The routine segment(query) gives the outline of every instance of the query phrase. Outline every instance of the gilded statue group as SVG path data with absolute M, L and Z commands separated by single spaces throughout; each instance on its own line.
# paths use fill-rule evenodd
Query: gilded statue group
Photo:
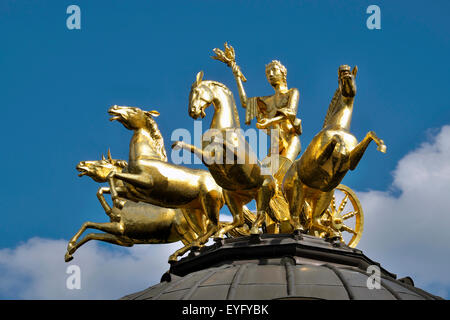
M 338 70 L 338 87 L 333 96 L 322 127 L 300 157 L 301 149 L 300 136 L 302 132 L 301 120 L 297 116 L 300 90 L 286 86 L 287 69 L 276 59 L 265 66 L 267 79 L 276 92 L 271 96 L 247 97 L 243 84 L 246 79 L 237 64 L 233 47 L 226 44 L 224 50 L 214 49 L 215 58 L 230 67 L 236 81 L 241 104 L 245 111 L 246 126 L 256 117 L 256 127 L 270 135 L 273 146 L 264 161 L 251 161 L 256 157 L 242 133 L 237 109 L 232 92 L 223 83 L 204 79 L 203 71 L 198 73 L 190 91 L 188 109 L 189 116 L 195 119 L 204 117 L 209 106 L 213 106 L 214 113 L 210 127 L 210 139 L 202 139 L 202 149 L 178 140 L 171 148 L 191 152 L 200 158 L 208 170 L 194 169 L 182 165 L 172 164 L 168 160 L 162 135 L 155 120 L 160 114 L 156 111 L 145 111 L 137 107 L 113 106 L 108 111 L 111 121 L 117 121 L 133 133 L 130 143 L 128 161 L 113 159 L 109 150 L 107 156 L 95 161 L 82 161 L 76 167 L 80 176 L 87 175 L 97 182 L 110 185 L 98 189 L 97 196 L 110 221 L 106 223 L 85 222 L 69 242 L 64 260 L 70 261 L 78 248 L 90 240 L 99 240 L 122 246 L 176 242 L 181 241 L 184 246 L 169 257 L 169 262 L 175 262 L 189 250 L 198 250 L 211 238 L 218 240 L 228 237 L 248 236 L 257 237 L 261 233 L 277 233 L 308 234 L 356 246 L 363 230 L 363 214 L 361 205 L 353 191 L 340 183 L 349 169 L 354 170 L 372 140 L 376 143 L 380 152 L 386 152 L 386 144 L 371 130 L 360 143 L 350 132 L 350 126 L 356 87 L 357 66 L 352 69 L 347 65 L 341 65 Z M 226 204 L 234 219 L 230 222 L 220 221 L 220 211 Z M 87 228 L 99 230 L 103 233 L 91 233 L 79 240 Z M 255 199 L 257 212 L 250 211 L 246 205 Z M 343 197 L 338 205 L 335 191 L 341 192 Z M 352 205 L 349 213 L 344 210 L 349 199 Z M 105 199 L 105 194 L 111 194 L 112 206 Z M 272 166 L 270 171 L 264 170 L 267 165 Z M 349 240 L 345 240 L 344 233 L 349 234 Z M 354 227 L 347 225 L 351 220 Z

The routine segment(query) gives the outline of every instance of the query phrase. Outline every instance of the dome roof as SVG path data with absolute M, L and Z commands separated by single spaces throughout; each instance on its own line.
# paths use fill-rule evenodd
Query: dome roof
M 258 237 L 245 237 L 226 239 L 204 248 L 173 264 L 168 272 L 163 275 L 160 283 L 142 291 L 125 296 L 121 299 L 152 300 L 156 299 L 197 300 L 239 300 L 250 299 L 254 300 L 275 299 L 337 299 L 341 300 L 366 299 L 382 299 L 387 300 L 396 299 L 435 300 L 440 298 L 415 287 L 411 278 L 396 279 L 395 275 L 382 268 L 379 264 L 366 257 L 360 250 L 350 248 L 342 243 L 332 243 L 312 236 L 266 235 Z M 367 285 L 368 279 L 372 274 L 367 272 L 367 268 L 374 265 L 379 267 L 381 275 L 381 289 L 369 289 Z

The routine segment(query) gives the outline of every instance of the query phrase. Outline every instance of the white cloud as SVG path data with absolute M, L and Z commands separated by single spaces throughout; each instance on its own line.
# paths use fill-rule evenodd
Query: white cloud
M 365 231 L 358 247 L 370 258 L 381 263 L 383 267 L 401 277 L 408 275 L 413 277 L 418 287 L 448 298 L 450 285 L 450 244 L 450 216 L 448 201 L 450 194 L 450 126 L 444 126 L 430 141 L 423 144 L 400 160 L 394 174 L 394 180 L 391 189 L 398 189 L 398 197 L 389 191 L 357 192 L 363 206 L 365 215 Z M 88 243 L 75 253 L 75 260 L 65 264 L 63 258 L 67 244 L 67 240 L 57 240 L 33 238 L 13 249 L 0 249 L 0 298 L 37 299 L 116 299 L 133 292 L 139 291 L 159 282 L 161 276 L 169 267 L 167 259 L 172 252 L 179 248 L 180 244 L 137 246 L 130 248 L 120 248 L 93 242 Z M 73 263 L 81 267 L 81 290 L 70 290 L 66 289 L 67 267 Z M 231 218 L 223 216 L 223 221 Z
M 450 190 L 450 126 L 444 126 L 436 135 L 400 160 L 393 174 L 394 180 L 390 189 L 398 191 L 396 197 L 391 191 L 381 191 L 358 192 L 358 196 L 363 206 L 365 217 L 365 230 L 361 241 L 358 247 L 363 250 L 366 255 L 382 264 L 385 268 L 401 277 L 408 275 L 414 279 L 417 286 L 434 293 L 449 298 L 450 280 L 450 212 L 449 208 Z
M 75 253 L 74 258 L 70 263 L 64 263 L 64 255 L 67 245 L 67 240 L 56 240 L 37 238 L 33 238 L 13 249 L 0 249 L 0 297 L 6 299 L 117 299 L 127 294 L 142 290 L 159 282 L 162 275 L 169 267 L 167 260 L 169 255 L 180 247 L 180 243 L 146 246 L 137 245 L 131 248 L 113 248 L 109 245 L 100 245 L 94 242 L 88 243 Z M 66 281 L 69 276 L 66 272 L 68 265 L 78 265 L 81 270 L 81 290 L 69 290 L 66 286 Z

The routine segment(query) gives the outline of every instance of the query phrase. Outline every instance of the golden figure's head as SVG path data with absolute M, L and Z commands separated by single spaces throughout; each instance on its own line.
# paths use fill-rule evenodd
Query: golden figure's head
M 112 159 L 110 152 L 108 149 L 108 158 L 105 158 L 103 155 L 101 160 L 89 161 L 80 161 L 76 167 L 76 170 L 80 172 L 78 176 L 82 176 L 86 175 L 90 177 L 95 181 L 101 183 L 106 182 L 108 174 L 114 170 L 120 172 L 127 166 L 127 162 L 123 160 Z
M 338 76 L 339 86 L 341 90 L 343 96 L 348 97 L 354 97 L 356 94 L 356 86 L 355 79 L 357 72 L 357 67 L 355 66 L 352 71 L 350 65 L 341 65 L 338 70 Z
M 274 87 L 275 87 L 283 83 L 285 84 L 286 83 L 287 71 L 286 67 L 279 61 L 277 60 L 273 60 L 273 61 L 266 65 L 265 72 L 266 72 L 266 76 L 270 84 Z

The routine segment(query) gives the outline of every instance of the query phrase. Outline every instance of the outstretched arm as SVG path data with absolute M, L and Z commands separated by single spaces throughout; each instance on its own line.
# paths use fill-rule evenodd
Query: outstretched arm
M 247 106 L 247 98 L 242 82 L 246 82 L 246 79 L 242 73 L 239 66 L 236 64 L 234 48 L 232 46 L 228 46 L 226 42 L 224 46 L 225 48 L 225 52 L 217 48 L 216 47 L 213 51 L 217 54 L 211 58 L 224 62 L 231 68 L 237 84 L 241 103 L 244 108 L 248 107 Z
M 237 85 L 241 103 L 242 107 L 245 108 L 247 107 L 247 98 L 246 93 L 243 86 L 241 77 L 239 76 L 238 71 L 235 71 L 234 69 L 236 68 L 233 68 L 233 75 L 234 75 Z M 235 67 L 239 68 L 236 64 Z M 240 70 L 239 71 L 240 73 Z

